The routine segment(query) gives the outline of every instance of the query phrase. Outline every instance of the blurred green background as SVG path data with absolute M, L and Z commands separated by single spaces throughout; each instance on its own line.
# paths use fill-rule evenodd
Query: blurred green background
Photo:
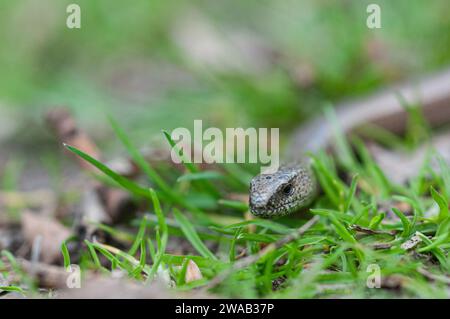
M 286 137 L 292 129 L 327 102 L 334 103 L 344 98 L 366 94 L 381 86 L 440 69 L 450 62 L 450 20 L 448 14 L 448 0 L 344 1 L 309 0 L 299 1 L 175 1 L 135 0 L 130 2 L 106 0 L 2 0 L 0 4 L 0 143 L 9 145 L 14 150 L 5 155 L 9 159 L 16 150 L 41 152 L 52 150 L 54 141 L 43 125 L 42 114 L 48 107 L 65 104 L 73 110 L 81 126 L 89 131 L 105 150 L 110 150 L 119 145 L 112 136 L 105 114 L 110 114 L 117 118 L 138 145 L 165 143 L 159 130 L 193 126 L 193 119 L 203 119 L 207 125 L 221 127 L 279 127 L 282 137 Z M 368 29 L 366 25 L 366 7 L 370 2 L 381 5 L 382 29 Z M 81 6 L 81 29 L 67 29 L 66 24 L 66 8 L 72 2 Z

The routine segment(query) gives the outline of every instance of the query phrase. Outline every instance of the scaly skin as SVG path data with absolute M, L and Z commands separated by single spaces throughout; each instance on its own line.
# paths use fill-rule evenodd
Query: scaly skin
M 313 200 L 317 193 L 317 184 L 314 175 L 307 165 L 301 164 L 295 164 L 293 165 L 281 167 L 278 171 L 272 174 L 261 174 L 253 178 L 250 185 L 250 198 L 249 202 L 251 212 L 256 216 L 266 218 L 271 218 L 283 216 L 295 211 L 302 207 L 306 206 Z

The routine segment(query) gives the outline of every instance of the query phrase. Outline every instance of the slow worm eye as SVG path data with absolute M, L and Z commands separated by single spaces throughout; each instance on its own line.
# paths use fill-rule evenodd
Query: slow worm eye
M 292 184 L 288 184 L 282 188 L 282 191 L 284 195 L 291 195 L 293 190 Z

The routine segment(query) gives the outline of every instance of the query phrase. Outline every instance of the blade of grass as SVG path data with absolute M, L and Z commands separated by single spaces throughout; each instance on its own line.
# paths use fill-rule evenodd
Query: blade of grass
M 438 223 L 444 220 L 449 217 L 449 205 L 447 200 L 444 196 L 439 193 L 431 186 L 430 189 L 431 194 L 434 200 L 438 205 L 440 210 L 439 213 L 437 220 Z
M 25 296 L 25 292 L 21 287 L 15 286 L 0 286 L 0 292 L 16 292 L 22 294 L 24 296 Z
M 134 255 L 141 244 L 142 241 L 145 235 L 146 230 L 146 226 L 148 223 L 146 216 L 144 216 L 141 221 L 138 232 L 136 236 L 135 240 L 132 245 L 127 254 Z
M 131 256 L 123 252 L 117 248 L 104 244 L 99 243 L 91 242 L 92 246 L 107 258 L 111 263 L 111 268 L 114 269 L 116 265 L 127 272 L 131 276 L 133 273 L 134 267 L 140 263 Z M 124 261 L 120 260 L 119 257 L 123 258 Z
M 392 210 L 397 216 L 400 219 L 403 226 L 403 231 L 401 235 L 401 236 L 405 238 L 410 236 L 411 230 L 411 224 L 407 217 L 397 208 L 393 207 Z
M 146 253 L 147 255 L 146 248 L 146 242 L 144 238 L 142 238 L 140 244 L 140 255 L 139 264 L 133 271 L 133 276 L 137 278 L 141 277 L 141 273 L 146 265 Z
M 234 209 L 239 211 L 244 212 L 248 211 L 249 208 L 247 204 L 239 201 L 230 200 L 220 199 L 219 201 L 218 199 L 218 204 L 226 207 Z
M 335 227 L 335 229 L 338 235 L 344 240 L 348 242 L 353 244 L 357 243 L 356 239 L 353 236 L 347 229 L 333 214 L 329 214 L 329 216 L 328 216 L 330 220 Z
M 84 240 L 84 242 L 87 246 L 93 260 L 95 265 L 100 269 L 104 268 L 103 267 L 95 250 L 93 246 L 88 240 Z
M 343 212 L 346 213 L 347 213 L 351 205 L 355 195 L 356 191 L 358 178 L 358 174 L 355 174 L 352 179 L 351 186 L 350 185 L 349 195 L 348 195 L 345 203 Z
M 371 229 L 377 229 L 380 224 L 385 217 L 385 212 L 378 214 L 373 217 L 370 222 L 368 227 Z
M 255 225 L 272 230 L 273 231 L 280 234 L 287 234 L 292 232 L 293 230 L 290 228 L 282 224 L 277 223 L 269 220 L 255 219 L 254 220 L 250 220 L 237 223 L 225 226 L 223 229 L 232 229 L 239 228 L 250 225 Z
M 450 226 L 450 217 L 448 217 L 442 221 L 439 225 L 435 236 L 438 237 L 444 234 L 449 234 Z
M 187 169 L 190 173 L 194 174 L 199 173 L 199 168 L 194 164 L 188 160 L 186 158 L 182 152 L 177 146 L 168 132 L 164 130 L 162 130 L 163 133 L 169 144 L 175 151 L 179 156 L 180 157 L 183 164 Z M 200 187 L 201 187 L 216 198 L 220 197 L 220 193 L 210 182 L 203 179 L 201 179 L 197 181 Z
M 370 204 L 368 204 L 360 209 L 360 211 L 358 214 L 354 216 L 350 223 L 351 224 L 357 224 L 363 217 L 367 217 L 362 220 L 365 226 L 367 222 L 366 220 L 370 210 L 371 210 L 373 206 Z
M 409 103 L 406 99 L 400 92 L 396 92 L 396 96 L 400 103 L 407 113 L 408 117 L 407 127 L 406 134 L 406 139 L 409 143 L 410 147 L 414 147 L 425 140 L 429 138 L 431 130 L 429 125 L 419 105 L 413 105 Z
M 181 268 L 177 277 L 177 288 L 185 283 L 185 280 L 187 269 L 188 264 L 190 259 L 186 257 L 182 264 Z
M 336 114 L 334 110 L 330 105 L 325 108 L 325 115 L 332 128 L 335 141 L 336 149 L 338 156 L 342 163 L 346 168 L 352 168 L 357 167 L 356 161 L 354 155 L 348 142 L 338 121 Z
M 63 145 L 70 151 L 87 161 L 116 182 L 127 190 L 136 195 L 143 197 L 147 197 L 148 193 L 146 189 L 140 186 L 128 179 L 116 173 L 109 168 L 105 165 L 100 162 L 89 155 L 74 147 L 64 143 Z
M 437 248 L 448 240 L 449 234 L 442 234 L 433 241 L 432 242 L 432 243 L 424 247 L 418 249 L 417 251 L 419 252 L 423 252 L 430 251 Z
M 170 135 L 166 130 L 162 130 L 162 132 L 171 147 L 173 148 L 180 158 L 182 163 L 186 167 L 189 172 L 194 173 L 195 173 L 199 172 L 199 168 L 196 165 L 186 158 L 181 149 L 177 147 L 176 143 L 175 143 Z
M 168 240 L 169 233 L 168 228 L 165 217 L 161 209 L 160 203 L 156 193 L 153 189 L 149 189 L 150 194 L 153 204 L 155 213 L 157 217 L 158 222 L 157 239 L 157 252 L 154 259 L 154 262 L 149 275 L 148 278 L 149 281 L 153 280 L 154 276 L 155 276 L 162 261 L 163 256 L 164 256 Z M 162 232 L 162 238 L 159 237 L 160 232 Z
M 438 260 L 444 269 L 448 271 L 450 267 L 448 258 L 447 258 L 439 247 L 432 247 L 430 250 L 433 254 Z M 416 231 L 416 235 L 418 235 L 427 246 L 432 246 L 433 242 L 425 235 L 420 232 Z
M 336 189 L 336 185 L 334 177 L 332 177 L 328 170 L 319 158 L 311 154 L 312 162 L 312 167 L 314 170 L 321 186 L 325 193 L 331 201 L 337 207 L 339 208 L 340 200 L 337 194 L 339 194 L 341 190 Z
M 200 180 L 223 179 L 223 175 L 221 173 L 214 171 L 201 171 L 203 172 L 191 173 L 185 174 L 179 177 L 178 176 L 177 182 L 189 181 Z
M 173 213 L 181 228 L 186 237 L 193 246 L 202 256 L 210 258 L 216 260 L 217 258 L 204 244 L 199 237 L 194 228 L 188 219 L 180 212 L 176 209 L 174 209 Z
M 336 210 L 328 209 L 314 208 L 316 209 L 310 209 L 310 212 L 317 215 L 328 217 L 331 215 L 332 215 L 348 223 L 351 223 L 353 219 L 352 216 L 346 214 Z
M 66 242 L 67 241 L 63 241 L 61 245 L 61 251 L 63 256 L 64 264 L 64 268 L 65 268 L 69 267 L 71 263 L 70 261 L 70 257 Z
M 236 229 L 233 239 L 230 244 L 229 257 L 229 261 L 231 262 L 235 262 L 236 244 L 240 236 L 243 231 L 243 227 L 240 228 Z
M 448 164 L 443 157 L 439 153 L 435 152 L 439 164 L 440 174 L 442 176 L 443 184 L 443 189 L 445 189 L 445 193 L 448 199 L 449 197 L 450 199 L 450 168 Z
M 204 213 L 194 206 L 187 203 L 181 195 L 174 191 L 172 189 L 160 176 L 149 164 L 142 155 L 132 143 L 124 132 L 115 120 L 110 117 L 109 119 L 112 127 L 126 149 L 136 163 L 143 171 L 152 182 L 161 190 L 163 194 L 184 207 L 199 215 L 204 216 Z

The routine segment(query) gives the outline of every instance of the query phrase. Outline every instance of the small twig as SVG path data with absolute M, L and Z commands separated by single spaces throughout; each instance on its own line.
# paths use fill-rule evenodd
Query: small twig
M 271 252 L 280 248 L 287 244 L 296 240 L 307 231 L 319 220 L 319 216 L 315 216 L 312 218 L 301 227 L 294 232 L 282 238 L 275 242 L 268 245 L 262 249 L 257 253 L 246 257 L 241 259 L 236 262 L 229 268 L 218 275 L 209 282 L 204 288 L 206 290 L 213 288 L 219 284 L 234 271 L 241 270 L 254 263 Z
M 350 226 L 351 229 L 356 231 L 359 232 L 373 235 L 374 234 L 382 234 L 394 236 L 396 233 L 396 231 L 388 231 L 374 230 L 369 228 L 363 227 L 355 224 Z
M 370 246 L 373 249 L 377 250 L 386 249 L 390 249 L 392 246 L 392 244 L 390 243 L 375 243 Z
M 447 276 L 440 276 L 432 273 L 425 269 L 426 268 L 419 267 L 417 270 L 418 272 L 428 279 L 432 280 L 433 281 L 437 281 L 450 285 L 450 278 Z

